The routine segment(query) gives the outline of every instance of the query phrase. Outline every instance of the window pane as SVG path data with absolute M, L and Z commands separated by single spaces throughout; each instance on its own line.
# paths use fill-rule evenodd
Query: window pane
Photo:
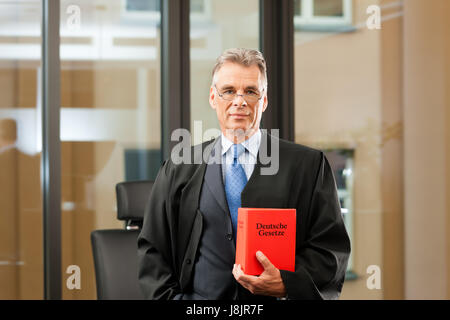
M 401 278 L 403 274 L 392 274 L 390 269 L 383 269 L 383 258 L 391 252 L 384 246 L 383 227 L 392 223 L 392 219 L 402 211 L 397 205 L 402 202 L 402 196 L 399 192 L 403 187 L 397 183 L 402 180 L 396 175 L 402 172 L 401 160 L 402 138 L 401 134 L 402 94 L 402 19 L 401 14 L 392 14 L 390 19 L 384 22 L 382 30 L 370 30 L 366 27 L 367 3 L 353 0 L 354 25 L 358 28 L 353 32 L 339 32 L 321 33 L 296 29 L 294 36 L 295 84 L 295 139 L 297 143 L 323 150 L 327 156 L 334 171 L 345 224 L 352 239 L 352 250 L 348 268 L 359 276 L 355 281 L 345 281 L 342 299 L 383 299 L 384 290 L 368 290 L 366 284 L 368 265 L 381 266 L 384 277 Z M 314 15 L 342 15 L 342 1 L 315 0 L 314 5 Z M 388 188 L 392 191 L 386 201 L 383 192 Z M 403 11 L 401 6 L 395 6 L 396 13 Z
M 205 1 L 208 1 L 206 0 L 191 0 L 190 7 L 190 11 L 194 13 L 201 13 L 205 11 Z
M 314 0 L 314 5 L 313 3 L 314 11 L 314 16 L 331 16 L 342 17 L 343 15 L 343 1 L 341 0 Z
M 0 1 L 0 202 L 0 299 L 43 299 L 43 226 L 40 160 L 42 148 L 41 123 L 41 98 L 39 93 L 41 89 L 41 26 L 42 2 L 37 0 L 24 2 Z
M 236 0 L 225 1 L 219 0 L 204 0 L 204 12 L 201 16 L 197 13 L 196 1 L 191 1 L 191 16 L 190 20 L 191 26 L 190 35 L 191 51 L 191 131 L 193 135 L 193 143 L 197 144 L 210 137 L 202 137 L 203 132 L 211 128 L 220 129 L 215 111 L 209 106 L 209 93 L 212 78 L 211 74 L 216 58 L 224 51 L 229 48 L 240 47 L 259 49 L 259 0 L 248 0 L 244 1 Z M 196 132 L 194 123 L 201 124 Z
M 129 11 L 154 11 L 159 12 L 160 10 L 160 0 L 125 0 L 126 4 L 126 9 Z
M 301 16 L 302 14 L 302 10 L 301 12 L 302 6 L 302 0 L 294 0 L 294 15 Z
M 138 14 L 126 6 L 124 0 L 104 1 L 100 5 L 88 0 L 63 0 L 61 6 L 61 117 L 62 197 L 63 299 L 96 299 L 94 266 L 89 233 L 98 229 L 124 229 L 124 223 L 117 220 L 115 185 L 121 181 L 154 179 L 161 163 L 160 146 L 160 47 L 159 12 L 155 12 L 152 6 L 140 6 L 133 0 L 134 9 L 139 10 Z M 68 275 L 64 272 L 69 265 L 78 265 L 81 270 L 81 289 L 70 290 L 65 286 Z

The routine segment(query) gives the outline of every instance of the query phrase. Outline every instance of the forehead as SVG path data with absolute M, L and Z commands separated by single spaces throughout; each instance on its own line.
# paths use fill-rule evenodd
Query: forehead
M 247 67 L 237 63 L 229 62 L 225 62 L 222 66 L 215 74 L 217 84 L 222 85 L 232 85 L 259 86 L 261 83 L 261 73 L 257 65 L 252 65 Z

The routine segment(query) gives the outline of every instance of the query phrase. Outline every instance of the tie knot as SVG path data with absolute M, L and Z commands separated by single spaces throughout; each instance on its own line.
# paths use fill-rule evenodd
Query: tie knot
M 245 147 L 241 144 L 233 144 L 232 152 L 233 158 L 233 159 L 237 159 L 245 150 Z

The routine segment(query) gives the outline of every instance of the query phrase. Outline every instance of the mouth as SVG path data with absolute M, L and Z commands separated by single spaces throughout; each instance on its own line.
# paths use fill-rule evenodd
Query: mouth
M 243 119 L 248 117 L 250 115 L 246 114 L 234 113 L 235 114 L 230 114 L 230 117 L 237 119 Z

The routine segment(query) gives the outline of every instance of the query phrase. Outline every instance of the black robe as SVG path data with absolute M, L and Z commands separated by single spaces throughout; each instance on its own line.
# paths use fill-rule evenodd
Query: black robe
M 280 270 L 281 276 L 286 288 L 288 299 L 338 299 L 342 289 L 348 260 L 350 253 L 350 241 L 343 221 L 334 178 L 328 161 L 322 152 L 262 133 L 261 146 L 253 173 L 241 194 L 242 207 L 279 208 L 297 208 L 297 226 L 295 272 Z M 158 174 L 145 212 L 142 230 L 138 238 L 139 282 L 146 298 L 151 299 L 173 299 L 177 294 L 187 291 L 191 282 L 193 266 L 202 230 L 202 216 L 198 209 L 200 193 L 207 164 L 203 159 L 202 151 L 213 145 L 211 141 L 192 147 L 192 164 L 176 164 L 170 159 L 165 161 Z M 278 171 L 275 175 L 260 174 L 272 166 L 261 154 L 271 155 L 271 148 L 273 141 L 279 145 L 279 164 Z M 265 152 L 261 152 L 262 148 L 267 148 Z

